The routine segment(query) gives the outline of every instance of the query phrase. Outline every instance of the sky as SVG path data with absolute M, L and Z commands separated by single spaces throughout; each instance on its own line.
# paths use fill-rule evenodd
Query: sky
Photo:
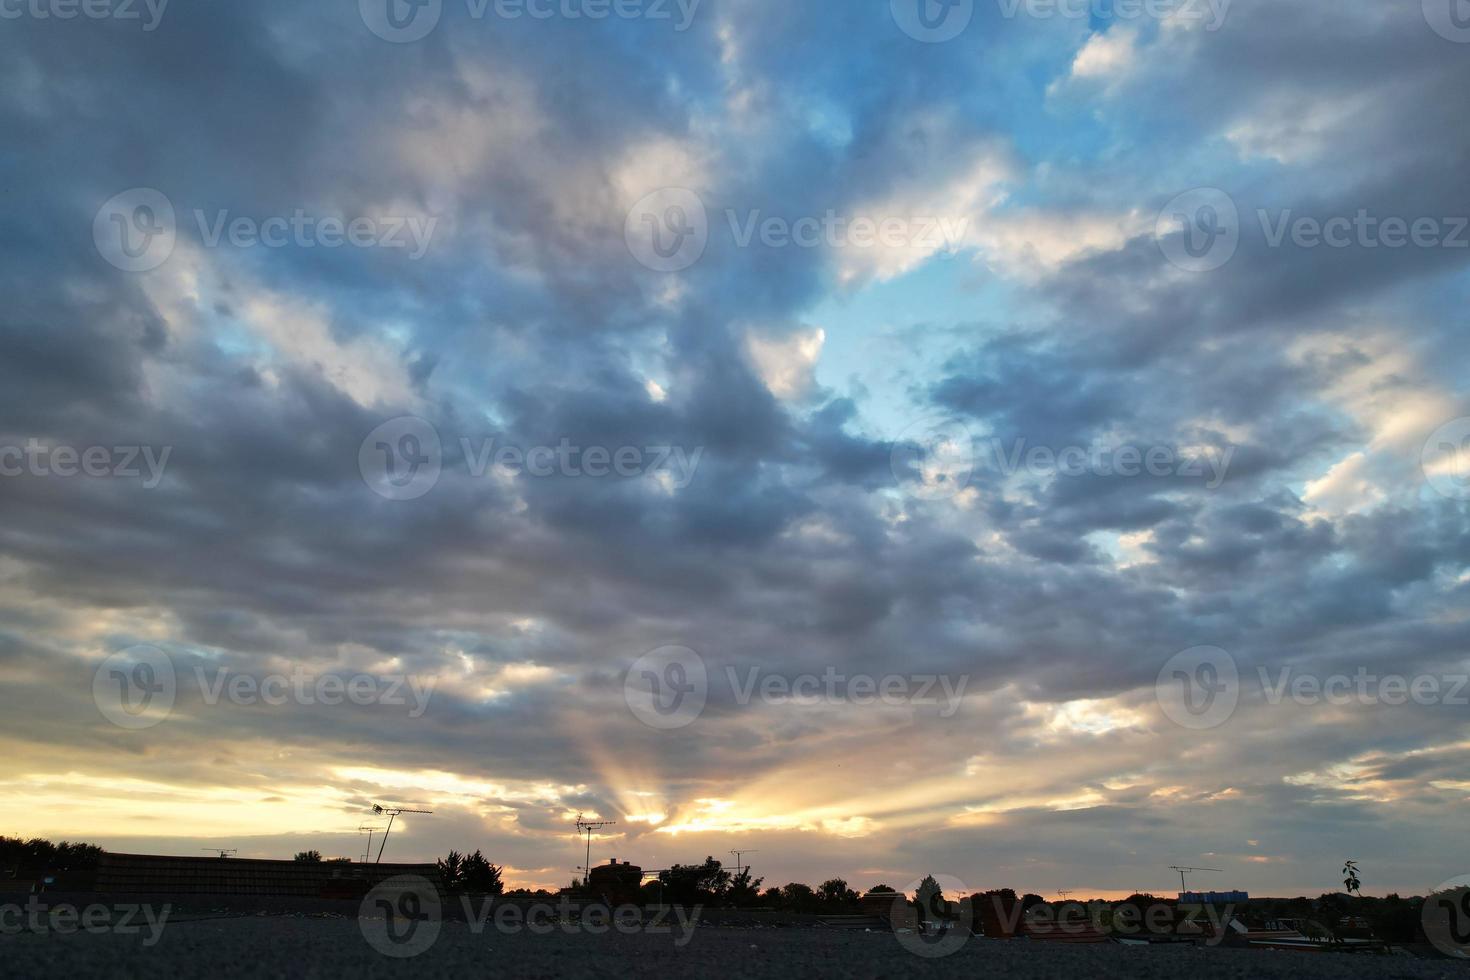
M 561 886 L 585 860 L 577 815 L 604 820 L 591 852 L 656 869 L 743 849 L 766 886 L 842 877 L 858 888 L 946 873 L 968 887 L 1106 896 L 1178 889 L 1170 864 L 1209 867 L 1191 884 L 1277 896 L 1334 891 L 1344 859 L 1360 862 L 1365 894 L 1420 893 L 1470 868 L 1461 819 L 1470 789 L 1470 349 L 1464 329 L 1470 208 L 1470 29 L 1456 0 L 907 0 L 780 4 L 762 0 L 335 0 L 325 3 L 0 0 L 0 749 L 0 834 L 89 840 L 121 852 L 362 855 L 374 801 L 435 811 L 397 820 L 385 860 L 414 861 L 480 848 L 515 886 Z

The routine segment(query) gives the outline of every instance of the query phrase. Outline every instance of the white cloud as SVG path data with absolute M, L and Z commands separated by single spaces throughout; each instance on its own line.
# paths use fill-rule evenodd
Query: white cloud
M 825 331 L 819 326 L 778 337 L 756 330 L 747 331 L 745 339 L 747 355 L 761 379 L 774 396 L 787 400 L 800 398 L 809 392 L 815 384 L 814 370 L 826 340 Z
M 333 335 L 326 310 L 320 306 L 280 294 L 260 292 L 243 305 L 241 312 L 243 320 L 282 357 L 300 367 L 316 371 L 328 382 L 365 408 L 380 406 L 409 406 L 417 403 L 401 355 L 375 333 L 341 341 Z
M 1125 213 L 1042 211 L 1033 210 L 995 215 L 976 227 L 968 241 L 982 250 L 987 261 L 1001 273 L 1023 280 L 1034 280 L 1054 272 L 1065 265 L 1094 253 L 1116 251 L 1151 227 L 1152 220 L 1135 208 Z
M 1070 87 L 1084 84 L 1101 86 L 1104 94 L 1110 94 L 1120 84 L 1131 76 L 1138 62 L 1137 31 L 1120 27 L 1091 35 L 1074 58 L 1067 76 L 1053 82 L 1047 89 L 1048 96 L 1056 96 Z

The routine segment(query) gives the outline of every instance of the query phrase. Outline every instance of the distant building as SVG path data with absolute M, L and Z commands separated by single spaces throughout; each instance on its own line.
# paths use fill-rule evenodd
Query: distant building
M 118 854 L 105 852 L 98 857 L 95 890 L 107 893 L 187 895 L 200 894 L 273 897 L 360 898 L 381 882 L 399 875 L 418 875 L 444 891 L 436 865 L 375 864 Z
M 1181 892 L 1178 896 L 1178 902 L 1182 905 L 1215 905 L 1240 904 L 1249 901 L 1249 893 L 1242 891 L 1212 891 L 1208 892 Z
M 639 900 L 643 874 L 643 869 L 628 862 L 620 862 L 613 857 L 608 864 L 592 868 L 588 875 L 588 888 L 592 894 L 611 904 L 622 904 L 635 903 Z

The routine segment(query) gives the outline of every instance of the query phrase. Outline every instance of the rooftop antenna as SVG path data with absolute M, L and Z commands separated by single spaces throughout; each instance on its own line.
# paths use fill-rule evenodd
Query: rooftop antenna
M 358 829 L 359 833 L 367 832 L 367 843 L 362 859 L 364 863 L 369 863 L 371 854 L 371 841 L 373 833 L 383 828 L 371 825 L 360 825 Z
M 736 876 L 739 877 L 742 872 L 742 855 L 748 853 L 757 853 L 758 849 L 733 849 L 729 852 L 736 857 Z
M 590 883 L 590 842 L 593 832 L 603 827 L 615 825 L 615 821 L 601 820 L 587 820 L 579 813 L 576 822 L 576 826 L 579 833 L 586 834 L 586 856 L 584 870 L 584 888 Z
M 396 816 L 404 813 L 427 814 L 432 814 L 432 810 L 417 809 L 402 807 L 383 806 L 375 803 L 372 807 L 374 813 L 378 815 L 389 815 L 389 822 L 384 831 L 378 854 L 375 863 L 380 863 L 387 839 Z
M 1180 866 L 1169 866 L 1171 870 L 1179 872 L 1181 880 L 1181 897 L 1188 891 L 1185 879 L 1185 875 L 1189 873 L 1200 872 L 1209 872 L 1222 873 L 1222 869 Z
M 1058 889 L 1057 893 L 1064 901 L 1069 895 L 1073 893 L 1072 890 L 1062 889 Z
M 219 859 L 226 859 L 238 853 L 238 849 L 223 849 L 207 847 L 200 850 L 218 853 Z

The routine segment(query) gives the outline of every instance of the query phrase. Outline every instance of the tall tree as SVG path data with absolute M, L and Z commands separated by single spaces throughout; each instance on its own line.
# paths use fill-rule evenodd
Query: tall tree
M 479 849 L 464 858 L 462 869 L 462 886 L 464 891 L 476 894 L 500 896 L 504 890 L 501 867 L 491 864 Z
M 721 863 L 710 855 L 702 865 L 675 865 L 660 874 L 659 880 L 664 883 L 667 901 L 680 905 L 713 904 L 723 900 L 730 886 L 732 874 L 723 868 Z
M 750 867 L 745 867 L 741 872 L 730 879 L 728 888 L 725 895 L 725 900 L 730 906 L 738 908 L 745 908 L 760 904 L 760 890 L 764 878 L 752 878 Z
M 834 878 L 824 882 L 817 888 L 817 893 L 821 901 L 828 906 L 837 907 L 850 906 L 856 904 L 858 897 L 857 893 L 848 887 L 848 883 L 844 879 Z
M 463 880 L 463 857 L 459 852 L 451 850 L 445 858 L 438 861 L 437 865 L 441 880 L 446 890 L 450 892 L 458 892 L 462 890 Z

